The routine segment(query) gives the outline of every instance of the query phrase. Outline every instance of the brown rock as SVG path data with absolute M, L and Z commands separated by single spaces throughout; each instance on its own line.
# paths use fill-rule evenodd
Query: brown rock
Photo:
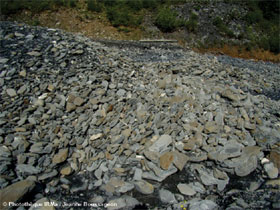
M 221 96 L 228 99 L 232 101 L 239 101 L 240 99 L 239 95 L 235 93 L 229 89 L 226 90 L 221 93 Z
M 70 175 L 72 171 L 72 168 L 69 166 L 65 166 L 67 167 L 62 168 L 60 172 L 62 175 Z
M 24 195 L 32 190 L 35 186 L 35 182 L 28 180 L 24 180 L 15 183 L 1 190 L 0 191 L 0 205 L 1 205 L 0 209 L 4 210 L 8 209 L 9 206 L 5 206 L 3 205 L 4 203 L 15 202 L 19 201 Z
M 107 160 L 113 160 L 113 156 L 107 151 L 106 150 L 105 156 Z
M 70 102 L 67 102 L 66 107 L 66 111 L 69 112 L 70 112 L 76 109 L 76 105 Z
M 66 102 L 73 103 L 76 97 L 74 96 L 76 95 L 70 94 L 69 93 L 67 100 L 68 101 Z
M 26 77 L 26 72 L 27 71 L 23 70 L 19 72 L 19 75 L 23 77 Z
M 54 164 L 58 164 L 63 162 L 67 159 L 68 153 L 68 148 L 64 149 L 60 149 L 58 153 L 53 157 L 52 161 Z
M 50 92 L 53 92 L 55 88 L 54 87 L 52 84 L 49 84 L 47 88 Z
M 14 131 L 19 132 L 26 132 L 26 129 L 23 127 L 18 127 L 14 129 L 16 130 Z
M 279 172 L 280 170 L 280 152 L 275 150 L 272 150 L 270 153 L 269 158 L 274 164 L 274 166 L 278 168 Z
M 206 133 L 217 133 L 219 128 L 216 124 L 215 122 L 207 122 L 204 129 Z
M 187 143 L 184 144 L 184 150 L 194 150 L 196 147 L 195 140 L 191 139 L 189 139 Z
M 182 170 L 189 159 L 189 157 L 184 154 L 177 151 L 175 151 L 173 152 L 174 158 L 173 162 L 176 167 L 181 171 L 182 171 Z
M 168 170 L 169 167 L 172 163 L 174 159 L 173 153 L 171 152 L 167 152 L 163 154 L 160 158 L 160 165 L 162 169 L 167 170 Z

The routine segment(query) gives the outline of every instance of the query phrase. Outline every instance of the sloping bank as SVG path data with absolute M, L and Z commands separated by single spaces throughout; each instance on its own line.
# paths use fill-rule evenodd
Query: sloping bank
M 7 209 L 7 205 L 17 205 L 27 209 L 45 205 L 52 209 L 143 209 L 147 208 L 180 209 L 264 209 L 279 208 L 279 172 L 280 108 L 279 97 L 271 97 L 261 90 L 267 88 L 272 90 L 279 89 L 280 65 L 265 63 L 251 63 L 246 61 L 208 55 L 203 55 L 181 49 L 166 49 L 154 46 L 139 47 L 135 45 L 108 45 L 80 36 L 53 29 L 34 27 L 7 22 L 1 22 L 0 35 L 1 39 L 0 78 L 1 95 L 0 106 L 0 184 L 1 188 L 0 195 L 2 208 Z

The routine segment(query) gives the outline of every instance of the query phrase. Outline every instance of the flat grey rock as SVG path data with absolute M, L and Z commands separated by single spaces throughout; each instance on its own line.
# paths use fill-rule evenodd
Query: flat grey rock
M 166 203 L 172 204 L 177 203 L 177 201 L 174 195 L 174 194 L 167 190 L 163 189 L 162 188 L 159 192 L 159 195 L 161 202 Z
M 136 190 L 143 194 L 148 195 L 148 194 L 152 194 L 154 192 L 154 188 L 153 185 L 146 181 L 142 180 L 138 181 L 136 181 L 134 182 Z
M 178 184 L 177 187 L 180 192 L 181 193 L 185 195 L 192 196 L 196 194 L 196 191 L 192 189 L 192 187 L 190 185 L 186 184 Z
M 153 152 L 161 152 L 163 150 L 172 143 L 172 139 L 171 136 L 167 135 L 164 135 L 160 136 L 158 140 L 155 141 L 151 147 L 149 147 L 149 150 Z
M 11 97 L 15 97 L 17 94 L 15 90 L 10 88 L 6 90 L 7 94 Z
M 214 210 L 218 207 L 216 203 L 210 200 L 202 200 L 200 201 L 193 201 L 195 202 L 190 201 L 190 204 L 189 209 L 192 210 Z

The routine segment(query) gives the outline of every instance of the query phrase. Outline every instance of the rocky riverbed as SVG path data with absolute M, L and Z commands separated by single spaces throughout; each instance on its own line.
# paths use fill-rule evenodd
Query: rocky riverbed
M 280 164 L 280 103 L 279 98 L 280 68 L 278 64 L 249 61 L 209 55 L 202 55 L 180 48 L 137 43 L 119 42 L 97 42 L 83 36 L 68 33 L 55 29 L 42 28 L 1 21 L 0 26 L 0 172 L 0 201 L 3 209 L 105 209 L 188 209 L 192 210 L 229 209 L 280 209 L 279 174 Z

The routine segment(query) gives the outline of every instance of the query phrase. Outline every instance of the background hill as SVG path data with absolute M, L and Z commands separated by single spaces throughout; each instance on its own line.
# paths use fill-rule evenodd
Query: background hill
M 1 20 L 12 20 L 31 24 L 63 29 L 67 31 L 82 33 L 92 38 L 97 39 L 135 40 L 144 39 L 154 39 L 165 38 L 178 40 L 181 45 L 195 49 L 202 52 L 211 52 L 240 57 L 274 61 L 279 63 L 280 59 L 279 53 L 280 49 L 279 0 L 256 0 L 252 1 L 228 0 L 219 1 L 211 0 L 47 0 L 43 1 L 35 0 L 1 0 Z

